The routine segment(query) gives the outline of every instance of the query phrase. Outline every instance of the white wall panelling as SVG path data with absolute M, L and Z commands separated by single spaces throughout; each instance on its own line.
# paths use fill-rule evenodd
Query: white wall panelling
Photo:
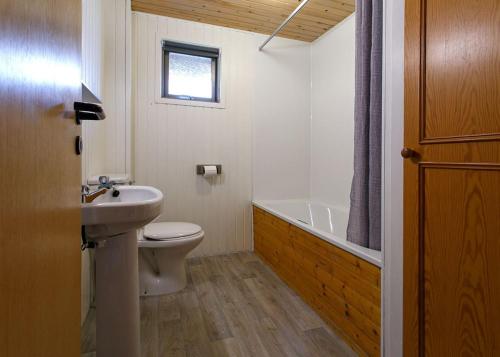
M 137 183 L 155 186 L 164 192 L 165 198 L 161 220 L 194 222 L 201 225 L 206 233 L 205 239 L 197 249 L 197 254 L 216 254 L 247 249 L 250 242 L 250 212 L 249 203 L 251 195 L 250 178 L 251 173 L 250 158 L 250 115 L 247 107 L 242 107 L 240 103 L 250 96 L 251 89 L 245 71 L 238 71 L 238 66 L 244 66 L 248 59 L 247 39 L 233 31 L 227 31 L 214 27 L 138 13 L 133 13 L 134 45 L 134 79 L 133 94 L 135 110 L 135 175 Z M 222 48 L 225 70 L 223 74 L 230 77 L 226 109 L 156 104 L 157 78 L 160 74 L 158 63 L 158 48 L 162 37 L 183 42 L 197 43 Z M 195 164 L 218 163 L 223 165 L 223 176 L 208 180 L 195 174 Z M 235 63 L 237 53 L 241 55 L 239 64 Z
M 180 220 L 198 223 L 204 228 L 207 237 L 192 255 L 210 255 L 251 249 L 252 147 L 252 123 L 265 115 L 267 120 L 285 117 L 290 114 L 289 122 L 280 118 L 287 127 L 271 135 L 285 136 L 284 132 L 292 126 L 294 120 L 303 113 L 305 117 L 299 119 L 308 122 L 308 95 L 300 99 L 295 84 L 308 87 L 308 46 L 302 42 L 281 39 L 276 42 L 282 46 L 280 57 L 270 56 L 267 61 L 258 57 L 268 55 L 257 51 L 258 45 L 263 36 L 247 32 L 141 13 L 133 13 L 133 87 L 134 109 L 135 147 L 134 170 L 137 183 L 155 186 L 165 193 L 163 212 L 159 220 L 168 221 Z M 222 48 L 222 80 L 225 109 L 157 103 L 158 84 L 161 39 L 167 39 Z M 195 174 L 195 164 L 220 163 L 223 169 L 223 176 L 208 180 Z M 307 142 L 307 134 L 299 136 L 295 127 L 297 140 Z M 302 165 L 299 176 L 308 176 L 303 172 L 306 168 L 299 157 L 298 163 Z M 284 155 L 296 155 L 296 151 L 283 149 Z M 286 55 L 285 44 L 290 48 L 291 57 Z M 269 101 L 277 101 L 274 106 L 265 107 Z M 307 130 L 307 125 L 295 125 L 302 130 Z M 292 78 L 301 78 L 304 82 L 294 82 Z M 296 74 L 300 69 L 306 74 Z M 297 48 L 303 47 L 303 55 Z M 307 145 L 303 144 L 304 150 L 308 151 Z M 306 62 L 298 65 L 302 59 Z
M 104 147 L 98 154 L 103 160 L 102 172 L 93 171 L 92 175 L 103 173 L 130 173 L 130 65 L 131 57 L 130 46 L 131 26 L 130 21 L 131 7 L 130 0 L 106 0 L 102 2 L 103 20 L 103 85 L 102 100 L 107 117 L 101 124 L 101 141 Z
M 102 92 L 102 47 L 101 5 L 100 0 L 82 0 L 82 80 L 93 93 L 100 97 Z M 82 157 L 82 183 L 84 183 L 90 170 L 100 167 L 99 156 L 95 154 L 99 151 L 98 129 L 99 131 L 98 123 L 88 122 L 82 122 L 82 135 L 84 142 L 84 151 Z M 83 323 L 87 314 L 91 301 L 90 260 L 88 251 L 83 251 L 81 258 L 81 322 Z
M 82 0 L 82 80 L 87 86 L 97 97 L 102 98 L 103 75 L 102 68 L 103 64 L 102 41 L 102 13 L 101 0 Z M 82 183 L 86 182 L 86 177 L 92 173 L 102 170 L 103 166 L 102 158 L 98 153 L 102 151 L 103 140 L 101 138 L 100 132 L 102 124 L 98 122 L 84 121 L 82 124 L 82 134 L 84 142 L 84 147 L 82 159 Z
M 312 113 L 311 128 L 311 199 L 321 201 L 332 205 L 346 208 L 350 206 L 349 198 L 353 171 L 354 126 L 355 42 L 355 18 L 354 13 L 314 42 L 311 47 L 312 82 L 311 109 Z
M 84 144 L 84 149 L 82 159 L 82 184 L 91 175 L 106 173 L 130 173 L 130 157 L 131 143 L 130 120 L 131 28 L 131 19 L 130 0 L 82 0 L 82 80 L 102 101 L 107 116 L 104 121 L 97 122 L 87 121 L 82 123 L 82 133 Z M 89 306 L 91 293 L 90 289 L 89 258 L 86 251 L 82 255 L 82 321 L 85 316 Z
M 84 177 L 105 173 L 131 173 L 130 161 L 131 141 L 130 117 L 131 29 L 131 19 L 130 0 L 83 0 L 83 52 L 84 80 L 92 91 L 100 98 L 107 116 L 104 121 L 83 123 L 84 135 Z

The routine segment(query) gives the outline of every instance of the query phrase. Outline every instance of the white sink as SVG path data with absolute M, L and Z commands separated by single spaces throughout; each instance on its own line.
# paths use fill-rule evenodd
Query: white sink
M 86 203 L 81 206 L 82 223 L 85 227 L 85 232 L 88 239 L 97 243 L 95 249 L 96 271 L 96 351 L 98 356 L 117 356 L 140 357 L 140 330 L 138 259 L 137 230 L 152 221 L 160 214 L 163 197 L 162 192 L 152 187 L 144 186 L 116 186 L 119 193 L 118 197 L 113 197 L 113 190 L 109 190 L 90 203 Z
M 82 223 L 85 227 L 87 237 L 92 240 L 99 240 L 106 239 L 143 227 L 154 219 L 160 214 L 163 197 L 163 193 L 154 187 L 144 186 L 119 186 L 115 188 L 120 192 L 119 197 L 112 197 L 112 189 L 100 196 L 90 203 L 86 203 L 82 204 Z

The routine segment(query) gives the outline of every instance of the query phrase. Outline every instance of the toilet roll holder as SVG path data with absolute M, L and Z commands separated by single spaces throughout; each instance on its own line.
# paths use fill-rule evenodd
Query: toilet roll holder
M 196 165 L 196 171 L 197 175 L 204 175 L 205 173 L 205 166 L 215 166 L 217 170 L 217 175 L 221 175 L 222 171 L 222 165 L 220 164 L 199 164 L 201 165 Z

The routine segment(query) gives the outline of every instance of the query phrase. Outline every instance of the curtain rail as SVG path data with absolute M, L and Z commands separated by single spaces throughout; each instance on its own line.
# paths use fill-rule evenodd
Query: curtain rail
M 269 42 L 290 22 L 300 11 L 310 0 L 303 0 L 297 7 L 281 25 L 271 34 L 259 48 L 259 51 L 262 51 L 263 49 L 267 44 Z

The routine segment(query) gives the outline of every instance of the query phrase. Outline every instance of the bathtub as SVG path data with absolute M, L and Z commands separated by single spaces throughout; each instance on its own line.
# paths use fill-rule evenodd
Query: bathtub
M 253 205 L 286 221 L 354 255 L 379 267 L 382 267 L 382 252 L 359 246 L 346 240 L 346 232 L 349 212 L 345 209 L 324 204 L 305 200 L 254 200 Z

